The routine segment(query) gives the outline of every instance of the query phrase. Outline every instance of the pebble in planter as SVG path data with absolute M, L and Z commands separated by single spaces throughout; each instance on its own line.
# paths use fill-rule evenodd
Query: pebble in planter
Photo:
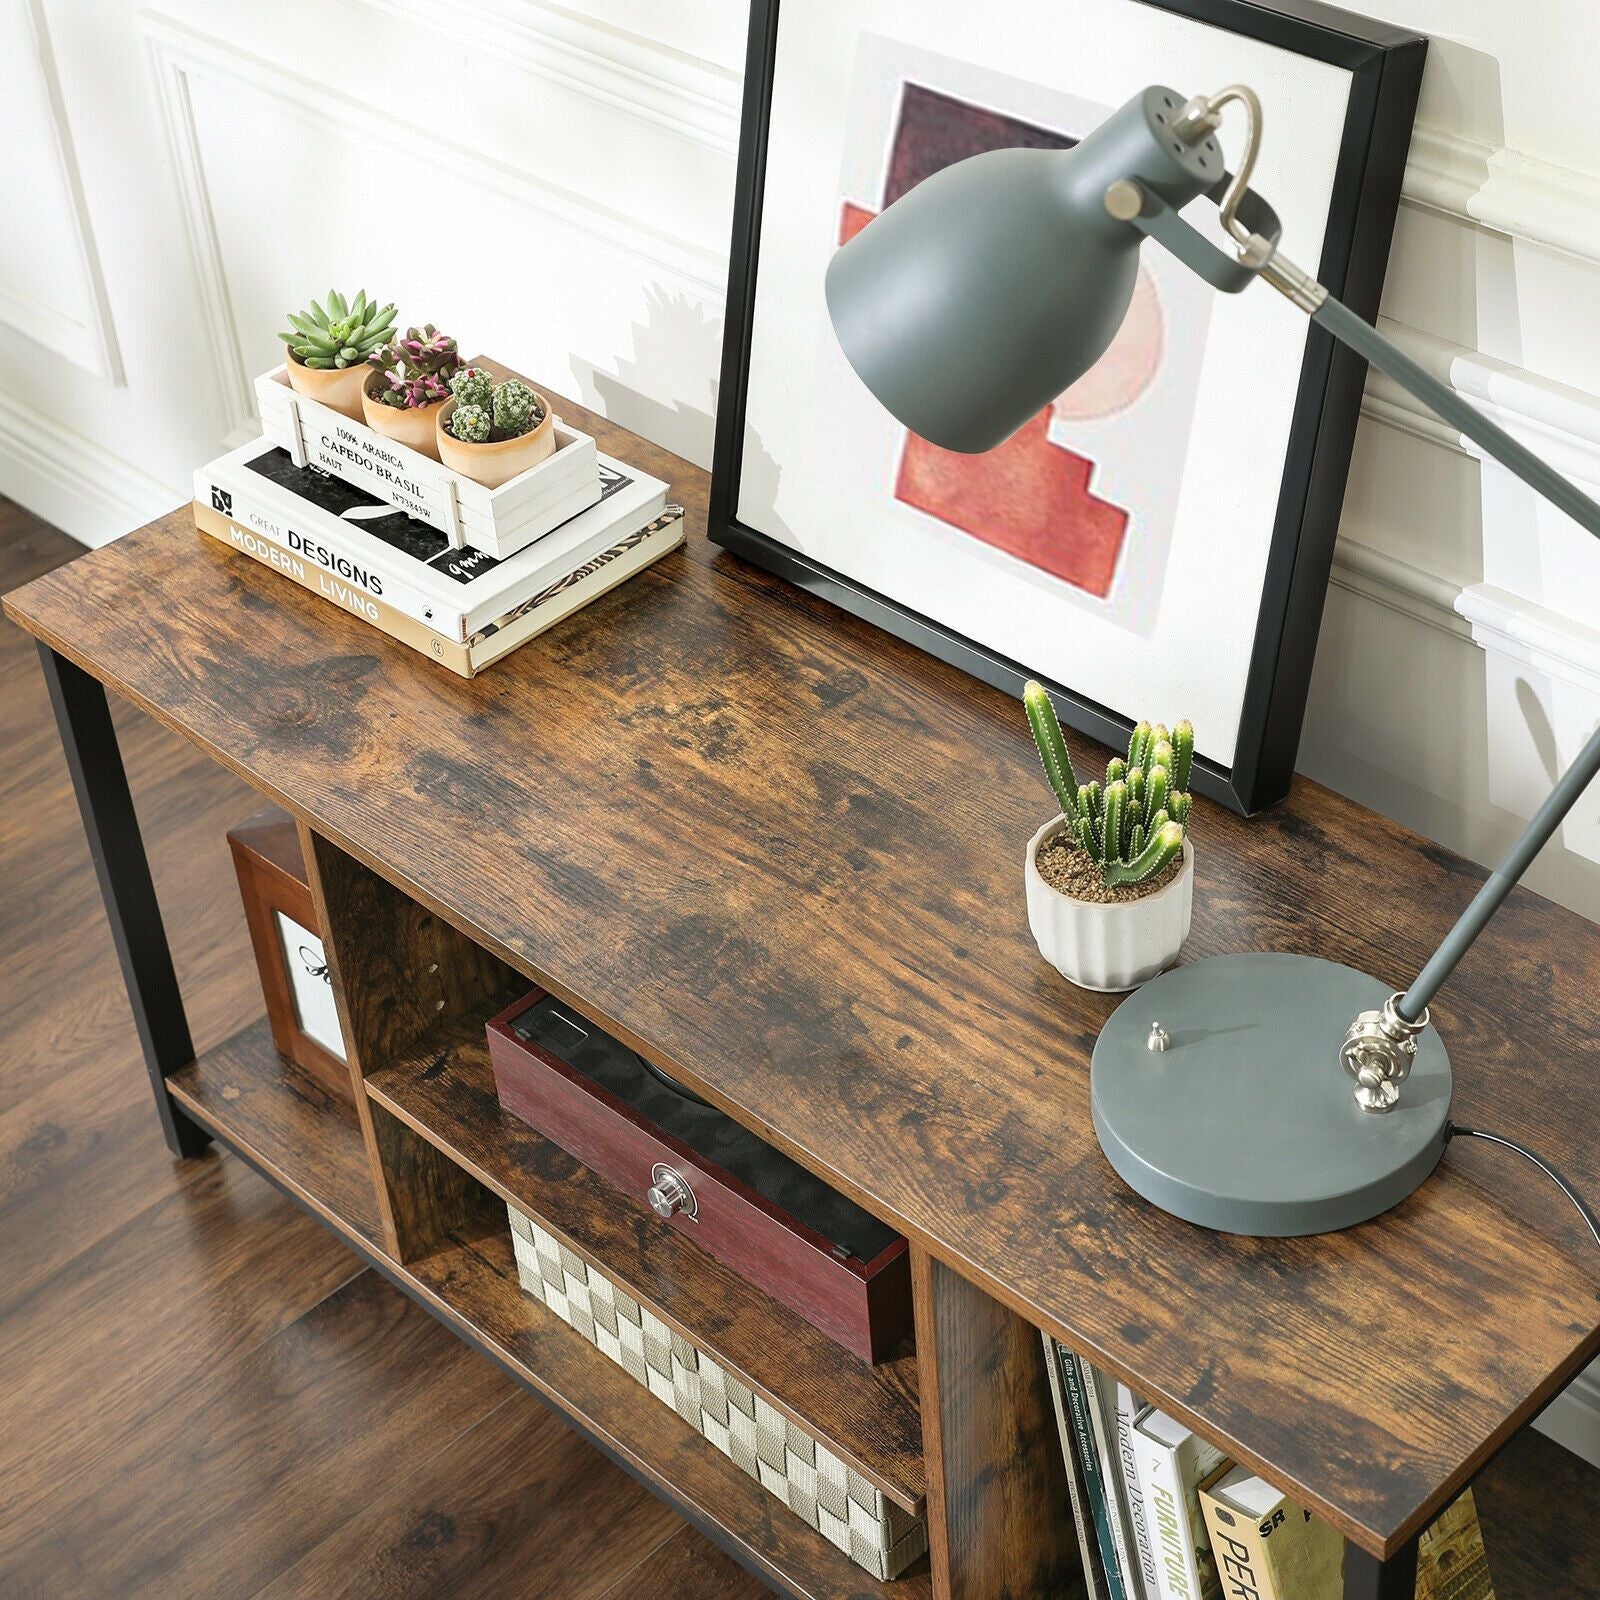
M 362 290 L 349 302 L 336 291 L 329 291 L 325 306 L 313 300 L 306 311 L 287 314 L 292 331 L 278 334 L 287 347 L 287 376 L 292 389 L 359 421 L 362 416 L 362 391 L 370 371 L 370 358 L 392 338 L 396 307 L 391 304 L 379 308 Z
M 367 425 L 375 431 L 435 459 L 439 459 L 436 437 L 437 416 L 451 397 L 448 385 L 460 365 L 456 340 L 439 332 L 431 323 L 420 329 L 413 327 L 370 356 L 368 379 L 362 391 L 362 412 Z
M 489 488 L 498 487 L 549 457 L 556 448 L 553 412 L 545 399 L 520 380 L 509 379 L 495 386 L 490 374 L 478 368 L 461 368 L 450 381 L 451 400 L 439 413 L 437 423 L 437 453 L 445 466 Z
M 1188 789 L 1194 750 L 1193 727 L 1184 721 L 1171 730 L 1142 721 L 1133 731 L 1127 759 L 1115 758 L 1107 765 L 1104 782 L 1079 784 L 1053 707 L 1042 685 L 1030 681 L 1023 696 L 1028 720 L 1062 814 L 1039 829 L 1029 843 L 1024 866 L 1029 923 L 1042 955 L 1073 983 L 1092 990 L 1129 990 L 1173 964 L 1191 925 L 1193 893 L 1193 853 L 1185 832 L 1193 804 Z

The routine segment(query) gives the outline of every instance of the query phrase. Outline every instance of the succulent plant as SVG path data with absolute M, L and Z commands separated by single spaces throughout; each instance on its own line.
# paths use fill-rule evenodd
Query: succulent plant
M 496 386 L 489 374 L 480 369 L 461 368 L 449 384 L 458 404 L 444 425 L 455 438 L 466 443 L 498 442 L 522 436 L 544 421 L 545 407 L 536 392 L 520 380 L 508 379 Z
M 1049 781 L 1079 848 L 1087 852 L 1099 867 L 1107 887 L 1139 884 L 1162 872 L 1182 851 L 1192 804 L 1189 785 L 1194 753 L 1194 735 L 1190 722 L 1180 722 L 1172 729 L 1142 721 L 1133 730 L 1126 759 L 1114 757 L 1107 765 L 1104 782 L 1079 784 L 1052 704 L 1042 684 L 1029 681 L 1023 694 L 1027 717 Z
M 449 428 L 454 437 L 465 443 L 484 443 L 489 441 L 492 429 L 491 413 L 481 404 L 460 403 L 458 398 L 458 405 L 449 418 Z
M 460 407 L 476 406 L 487 410 L 491 404 L 493 389 L 493 378 L 485 369 L 462 366 L 449 381 L 450 392 L 456 399 Z
M 428 323 L 423 329 L 409 328 L 404 336 L 390 338 L 389 342 L 368 357 L 370 364 L 382 370 L 386 384 L 374 397 L 384 404 L 397 408 L 415 408 L 449 398 L 451 392 L 448 386 L 459 365 L 456 341 Z
M 362 290 L 349 302 L 336 291 L 328 291 L 325 308 L 313 299 L 307 311 L 287 315 L 293 331 L 278 334 L 295 358 L 311 369 L 341 369 L 365 363 L 393 336 L 394 304 L 379 308 Z
M 494 426 L 499 433 L 508 438 L 522 436 L 543 420 L 545 411 L 537 395 L 530 387 L 516 379 L 509 379 L 494 389 L 492 411 Z

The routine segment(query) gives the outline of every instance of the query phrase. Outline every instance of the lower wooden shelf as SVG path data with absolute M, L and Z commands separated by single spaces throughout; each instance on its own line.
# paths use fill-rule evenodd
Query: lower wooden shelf
M 381 1239 L 377 1203 L 361 1131 L 353 1105 L 338 1099 L 276 1051 L 267 1021 L 263 1017 L 167 1079 L 172 1097 L 196 1119 L 324 1221 L 376 1248 Z
M 337 1233 L 368 1262 L 549 1403 L 579 1430 L 780 1591 L 802 1600 L 932 1600 L 927 1559 L 897 1581 L 879 1583 L 775 1500 L 673 1411 L 642 1393 L 631 1377 L 519 1288 L 508 1230 L 486 1203 L 484 1232 L 456 1239 L 421 1262 L 397 1263 L 378 1246 L 375 1202 L 355 1113 L 278 1056 L 264 1021 L 247 1028 L 168 1079 L 173 1098 L 218 1138 Z
M 588 1263 L 614 1276 L 680 1334 L 707 1349 L 725 1367 L 768 1396 L 801 1426 L 825 1436 L 831 1448 L 905 1511 L 922 1512 L 926 1486 L 915 1353 L 909 1346 L 892 1359 L 873 1365 L 861 1360 L 647 1212 L 498 1104 L 481 1018 L 463 1017 L 442 1022 L 411 1054 L 366 1078 L 367 1093 L 500 1197 L 531 1213 Z

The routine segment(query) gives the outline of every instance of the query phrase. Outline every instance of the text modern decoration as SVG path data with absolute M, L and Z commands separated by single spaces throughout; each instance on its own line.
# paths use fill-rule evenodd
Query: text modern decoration
M 1069 726 L 1123 747 L 1135 707 L 1183 700 L 1197 727 L 1196 789 L 1248 813 L 1283 797 L 1292 772 L 1360 398 L 1361 364 L 1271 296 L 1220 302 L 1177 261 L 1152 251 L 1136 270 L 1128 315 L 1103 359 L 1061 393 L 1039 395 L 1023 427 L 1001 447 L 976 457 L 949 451 L 885 414 L 850 370 L 828 328 L 821 283 L 831 253 L 920 183 L 966 157 L 998 149 L 1067 152 L 1153 75 L 1188 84 L 1247 74 L 1300 114 L 1263 160 L 1262 176 L 1328 285 L 1367 317 L 1376 313 L 1421 71 L 1423 40 L 1321 5 L 1268 8 L 1238 0 L 1004 0 L 979 8 L 858 0 L 817 8 L 755 0 L 752 14 L 710 521 L 712 539 L 1016 694 L 1030 676 L 1045 681 Z M 968 391 L 974 374 L 952 365 L 930 379 L 941 390 Z

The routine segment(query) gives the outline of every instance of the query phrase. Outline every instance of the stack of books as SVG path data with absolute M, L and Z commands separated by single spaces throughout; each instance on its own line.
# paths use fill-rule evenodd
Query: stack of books
M 1342 1600 L 1345 1541 L 1334 1529 L 1298 1507 L 1245 1466 L 1237 1465 L 1178 1421 L 1151 1406 L 1046 1334 L 1044 1346 L 1089 1600 Z M 1469 1489 L 1420 1537 L 1416 1600 L 1495 1600 L 1475 1505 Z
M 683 541 L 682 509 L 667 503 L 668 485 L 600 454 L 601 500 L 516 553 L 502 559 L 471 548 L 453 548 L 445 534 L 348 481 L 314 466 L 296 466 L 287 452 L 262 438 L 212 462 L 195 474 L 194 516 L 198 529 L 468 678 L 666 554 Z

